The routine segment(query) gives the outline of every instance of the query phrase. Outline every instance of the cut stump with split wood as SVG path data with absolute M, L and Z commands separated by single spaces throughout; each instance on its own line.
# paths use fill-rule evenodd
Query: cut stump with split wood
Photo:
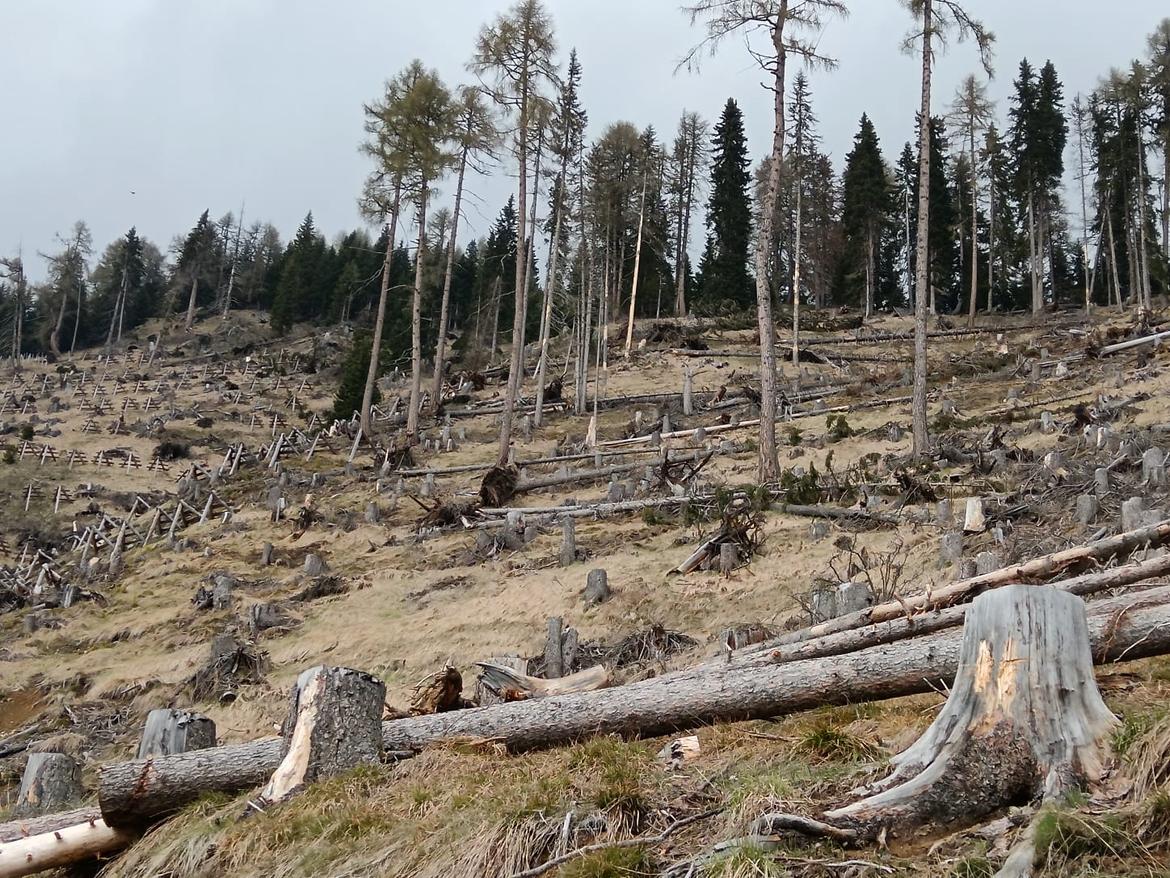
M 81 800 L 84 795 L 80 766 L 70 755 L 51 752 L 34 752 L 29 754 L 21 782 L 17 802 L 13 809 L 13 817 L 28 817 L 65 809 Z
M 864 792 L 868 795 L 855 803 L 825 813 L 824 821 L 857 842 L 871 841 L 888 829 L 896 832 L 922 825 L 974 820 L 1010 805 L 1061 799 L 1074 790 L 1095 785 L 1101 779 L 1109 758 L 1109 740 L 1117 721 L 1103 701 L 1096 685 L 1085 606 L 1080 597 L 1051 587 L 1007 586 L 978 596 L 967 613 L 956 676 L 949 697 L 932 725 L 910 748 L 892 759 L 893 773 Z M 762 818 L 763 826 L 785 827 L 784 814 Z
M 287 799 L 307 784 L 334 776 L 364 764 L 378 763 L 382 748 L 381 719 L 385 698 L 385 687 L 382 681 L 364 672 L 347 668 L 318 666 L 304 671 L 298 678 L 292 693 L 289 713 L 284 726 L 284 756 L 261 795 L 265 802 L 274 803 Z

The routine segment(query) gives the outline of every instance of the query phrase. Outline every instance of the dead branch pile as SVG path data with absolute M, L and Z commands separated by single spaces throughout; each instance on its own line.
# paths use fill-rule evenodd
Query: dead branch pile
M 614 669 L 660 663 L 674 655 L 691 649 L 698 645 L 698 641 L 685 634 L 669 630 L 657 623 L 632 633 L 608 646 L 602 640 L 588 641 L 580 644 L 574 669 L 602 664 Z
M 408 713 L 413 716 L 427 715 L 462 709 L 473 705 L 464 700 L 461 693 L 463 685 L 461 675 L 457 669 L 448 664 L 442 669 L 424 678 L 413 687 L 413 695 Z

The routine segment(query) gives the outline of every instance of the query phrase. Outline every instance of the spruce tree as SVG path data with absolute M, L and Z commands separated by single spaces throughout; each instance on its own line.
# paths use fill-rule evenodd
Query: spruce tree
M 846 156 L 843 183 L 842 225 L 845 239 L 843 258 L 845 288 L 838 291 L 838 302 L 858 304 L 867 318 L 872 314 L 875 305 L 882 251 L 881 247 L 886 228 L 890 224 L 893 207 L 891 189 L 876 130 L 867 115 L 863 115 L 851 150 Z
M 699 296 L 703 305 L 708 311 L 743 310 L 751 306 L 755 296 L 754 281 L 748 270 L 749 251 L 751 240 L 751 204 L 749 198 L 750 171 L 743 117 L 735 99 L 729 99 L 715 128 L 712 143 L 712 155 L 707 220 L 711 258 L 703 267 Z
M 273 329 L 282 335 L 296 322 L 318 317 L 321 302 L 317 295 L 318 266 L 325 242 L 319 241 L 311 211 L 301 223 L 294 239 L 289 245 L 283 264 L 272 308 L 271 318 Z

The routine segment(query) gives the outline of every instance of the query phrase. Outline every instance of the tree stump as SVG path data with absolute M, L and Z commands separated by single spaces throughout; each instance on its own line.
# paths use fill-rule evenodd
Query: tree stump
M 1084 601 L 1073 594 L 1042 586 L 1007 586 L 977 596 L 966 616 L 958 669 L 950 695 L 933 724 L 914 745 L 890 761 L 895 770 L 863 800 L 824 814 L 828 823 L 852 829 L 862 838 L 874 838 L 886 825 L 903 829 L 927 823 L 970 822 L 1009 804 L 1035 798 L 1054 799 L 1082 785 L 1093 785 L 1101 779 L 1107 759 L 1110 736 L 1117 722 L 1101 698 L 1095 679 Z
M 326 569 L 325 563 L 320 556 L 310 553 L 305 556 L 304 563 L 304 571 L 305 575 L 312 577 L 320 576 L 324 574 Z
M 1166 473 L 1166 463 L 1167 455 L 1161 448 L 1152 447 L 1144 452 L 1142 459 L 1142 479 L 1148 487 L 1165 487 L 1167 482 Z
M 1051 412 L 1042 412 L 1040 419 L 1040 429 L 1042 433 L 1049 434 L 1054 433 L 1056 430 L 1055 418 Z
M 1078 523 L 1083 526 L 1087 526 L 1091 524 L 1096 520 L 1099 509 L 1099 502 L 1097 496 L 1090 494 L 1080 494 L 1077 499 L 1076 515 Z
M 73 758 L 65 754 L 35 752 L 29 754 L 21 782 L 17 801 L 11 816 L 19 818 L 35 816 L 65 809 L 79 801 L 84 795 L 80 767 Z
M 868 585 L 860 582 L 844 582 L 836 585 L 819 588 L 812 592 L 810 606 L 814 623 L 819 623 L 867 608 L 873 604 L 873 594 Z
M 970 534 L 983 532 L 986 528 L 986 521 L 982 497 L 972 497 L 967 499 L 966 504 L 963 531 Z
M 345 772 L 361 765 L 379 762 L 382 746 L 381 719 L 385 697 L 385 686 L 380 680 L 364 672 L 352 669 L 318 666 L 302 672 L 292 691 L 290 710 L 284 726 L 284 756 L 261 796 L 266 801 L 272 803 L 285 800 L 307 784 Z
M 544 675 L 546 679 L 557 679 L 563 675 L 562 656 L 563 621 L 561 617 L 549 617 L 547 621 L 547 635 L 544 650 Z
M 231 610 L 233 603 L 233 592 L 235 581 L 231 576 L 220 574 L 213 577 L 213 588 L 211 598 L 211 608 L 215 610 Z
M 729 576 L 735 569 L 739 561 L 739 555 L 738 546 L 732 542 L 725 542 L 720 545 L 719 566 L 719 572 L 725 576 Z
M 261 566 L 268 566 L 272 564 L 273 546 L 270 542 L 265 542 L 262 547 L 260 561 Z
M 1107 468 L 1102 467 L 1096 469 L 1094 475 L 1095 493 L 1098 498 L 1105 496 L 1110 490 L 1110 474 Z
M 949 528 L 953 522 L 953 510 L 952 503 L 949 499 L 939 500 L 936 506 L 936 510 L 935 519 L 937 523 Z
M 584 595 L 586 607 L 591 607 L 604 602 L 612 595 L 608 583 L 607 572 L 603 569 L 594 569 L 588 573 Z
M 949 532 L 942 535 L 940 543 L 940 561 L 943 566 L 956 563 L 961 559 L 963 548 L 963 534 L 960 532 Z
M 998 553 L 988 551 L 979 553 L 975 557 L 976 575 L 986 575 L 1002 568 L 1003 566 L 1002 560 Z
M 377 524 L 380 520 L 380 511 L 377 502 L 369 502 L 366 507 L 365 516 L 366 523 L 371 524 Z
M 163 708 L 152 710 L 148 715 L 138 749 L 136 759 L 143 759 L 172 755 L 216 746 L 217 739 L 215 723 L 208 717 L 191 711 Z
M 562 519 L 562 543 L 559 560 L 562 567 L 568 567 L 577 561 L 577 551 L 575 539 L 575 521 L 570 515 L 564 515 Z

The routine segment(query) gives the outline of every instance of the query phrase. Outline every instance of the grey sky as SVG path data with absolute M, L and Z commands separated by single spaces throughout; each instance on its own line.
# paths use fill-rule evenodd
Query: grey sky
M 288 237 L 310 208 L 326 236 L 360 225 L 355 203 L 368 163 L 355 149 L 362 137 L 362 103 L 379 95 L 384 80 L 417 56 L 452 83 L 468 79 L 463 67 L 480 24 L 508 5 L 504 0 L 335 0 L 193 0 L 1 0 L 4 42 L 0 65 L 6 105 L 0 128 L 0 254 L 23 248 L 32 278 L 43 277 L 43 262 L 35 257 L 80 218 L 90 223 L 98 251 L 132 224 L 165 249 L 173 236 L 186 231 L 205 207 L 216 217 L 246 202 L 246 219 L 269 219 Z M 729 95 L 744 108 L 754 158 L 766 152 L 770 132 L 770 98 L 742 42 L 731 41 L 694 76 L 673 67 L 699 35 L 672 0 L 548 0 L 564 55 L 576 45 L 584 68 L 584 98 L 593 135 L 615 120 L 654 125 L 666 140 L 684 107 L 713 120 Z M 997 33 L 997 77 L 992 86 L 1002 118 L 1018 61 L 1053 59 L 1069 96 L 1092 88 L 1101 74 L 1144 53 L 1145 37 L 1168 11 L 1163 0 L 1116 0 L 1105 8 L 1085 0 L 969 0 L 968 7 Z M 829 24 L 820 48 L 841 60 L 838 71 L 811 73 L 814 104 L 826 148 L 839 168 L 862 112 L 869 112 L 891 161 L 912 133 L 919 74 L 916 62 L 898 51 L 910 21 L 897 0 L 852 0 L 852 18 Z M 935 112 L 948 104 L 960 77 L 978 68 L 973 48 L 954 44 L 937 64 Z M 513 185 L 499 171 L 492 180 L 475 181 L 469 234 L 482 235 Z

